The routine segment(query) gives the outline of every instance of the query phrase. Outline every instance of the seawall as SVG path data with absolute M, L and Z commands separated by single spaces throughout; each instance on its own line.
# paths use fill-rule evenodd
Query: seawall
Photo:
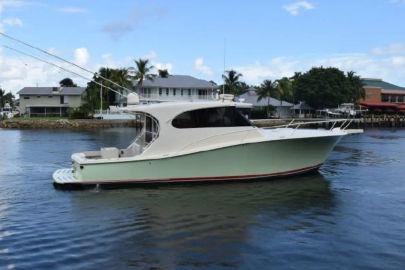
M 139 122 L 135 120 L 110 120 L 88 119 L 49 119 L 31 118 L 33 119 L 25 118 L 13 118 L 0 121 L 0 128 L 21 129 L 95 129 L 102 128 L 125 127 L 134 127 L 141 126 Z

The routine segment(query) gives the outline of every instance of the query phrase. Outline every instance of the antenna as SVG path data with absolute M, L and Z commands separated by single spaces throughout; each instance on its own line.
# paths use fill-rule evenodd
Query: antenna
M 121 88 L 130 92 L 134 92 L 133 91 L 101 75 L 97 72 L 90 71 L 90 70 L 76 64 L 61 57 L 46 51 L 40 48 L 18 39 L 2 32 L 0 32 L 0 36 L 1 35 L 9 39 L 19 43 L 36 50 L 55 58 L 59 60 L 74 66 L 86 72 L 91 73 L 91 74 L 99 77 Z
M 224 38 L 223 59 L 223 71 L 225 75 L 226 69 L 226 38 Z M 223 89 L 223 94 L 225 94 L 225 78 L 224 81 L 222 89 L 223 87 L 222 91 Z

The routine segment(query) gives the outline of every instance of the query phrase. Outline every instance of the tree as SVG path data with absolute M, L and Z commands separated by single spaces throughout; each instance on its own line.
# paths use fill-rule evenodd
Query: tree
M 355 103 L 359 101 L 361 99 L 365 97 L 365 92 L 363 87 L 363 83 L 360 77 L 354 74 L 356 73 L 352 71 L 346 73 L 347 78 L 347 82 L 348 86 L 347 86 L 350 90 L 351 95 L 350 100 L 351 103 Z
M 62 79 L 59 83 L 60 87 L 77 87 L 77 86 L 73 81 L 71 78 L 66 78 Z
M 14 95 L 10 92 L 6 93 L 6 91 L 0 88 L 0 109 L 2 109 L 7 103 L 12 107 L 14 107 L 14 99 L 15 99 Z
M 118 103 L 116 99 L 118 95 L 114 92 L 107 89 L 109 88 L 123 94 L 123 89 L 117 85 L 119 85 L 130 89 L 132 86 L 132 81 L 127 69 L 118 69 L 104 68 L 104 67 L 99 69 L 98 74 L 93 76 L 93 80 L 87 84 L 86 92 L 85 96 L 86 104 L 89 110 L 93 112 L 101 107 L 101 102 L 100 95 L 101 87 L 99 84 L 103 85 L 102 97 L 103 105 L 103 109 L 108 108 L 109 105 L 116 104 Z M 115 82 L 115 84 L 109 81 Z M 107 78 L 108 80 L 102 79 Z
M 228 70 L 230 71 L 226 71 L 225 74 L 222 75 L 222 77 L 224 81 L 225 92 L 228 93 L 232 94 L 236 96 L 241 92 L 241 83 L 239 80 L 243 75 L 234 70 Z
M 158 72 L 159 77 L 164 78 L 168 78 L 169 74 L 168 70 L 166 69 L 159 69 Z
M 4 90 L 0 88 L 0 109 L 4 107 L 4 100 L 5 90 Z
M 280 100 L 280 105 L 282 105 L 282 101 L 284 100 L 285 101 L 292 102 L 293 97 L 292 99 L 293 94 L 292 89 L 292 82 L 289 78 L 285 77 L 282 78 L 276 81 L 277 87 L 277 95 Z
M 344 72 L 336 68 L 331 67 L 327 68 L 321 67 L 316 67 L 304 73 L 295 75 L 293 86 L 293 90 L 298 100 L 303 101 L 315 109 L 332 108 L 336 107 L 341 104 L 347 102 L 357 102 L 359 98 L 364 94 L 361 88 L 361 80 L 351 72 L 346 76 Z
M 150 65 L 149 64 L 149 60 L 147 59 L 137 59 L 139 60 L 135 60 L 136 68 L 134 79 L 135 79 L 139 82 L 137 83 L 138 89 L 139 92 L 142 88 L 144 80 L 153 80 L 155 76 L 156 75 L 151 74 L 151 72 L 154 67 Z
M 272 80 L 265 80 L 259 87 L 257 92 L 258 96 L 258 101 L 263 100 L 261 99 L 267 98 L 267 101 L 266 114 L 268 118 L 270 115 L 270 97 L 272 97 L 276 96 L 277 91 L 277 87 L 276 83 L 271 81 Z

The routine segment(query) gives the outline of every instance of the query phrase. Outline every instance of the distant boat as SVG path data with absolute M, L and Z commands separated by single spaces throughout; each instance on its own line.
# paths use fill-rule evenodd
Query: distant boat
M 7 119 L 12 118 L 14 117 L 14 113 L 12 109 L 12 108 L 9 103 L 5 103 L 5 105 L 0 111 L 0 120 L 1 118 L 5 118 Z
M 53 175 L 54 182 L 58 185 L 89 185 L 100 184 L 153 183 L 247 180 L 294 175 L 316 170 L 322 165 L 334 147 L 342 137 L 350 133 L 343 125 L 328 130 L 322 129 L 302 129 L 291 126 L 269 129 L 254 127 L 239 110 L 252 105 L 244 103 L 235 103 L 228 97 L 218 101 L 204 102 L 173 102 L 145 105 L 130 105 L 125 110 L 135 114 L 137 118 L 143 121 L 143 129 L 133 142 L 126 149 L 104 148 L 99 150 L 72 154 L 73 168 L 59 169 Z

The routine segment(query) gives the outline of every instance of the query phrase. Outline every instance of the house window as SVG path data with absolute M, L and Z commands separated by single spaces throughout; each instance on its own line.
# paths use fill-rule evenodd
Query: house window
M 26 96 L 24 96 L 24 99 L 30 99 L 30 97 Z
M 37 98 L 40 98 L 42 96 L 37 96 Z
M 48 98 L 52 98 L 52 96 L 48 96 Z
M 188 95 L 191 96 L 191 89 L 188 89 Z
M 177 128 L 194 128 L 217 127 L 232 127 L 247 126 L 251 126 L 250 122 L 245 118 L 239 110 L 234 107 L 221 107 L 217 108 L 200 109 L 186 112 L 179 115 L 172 120 L 172 125 Z
M 183 89 L 181 89 L 181 96 L 183 96 Z
M 400 96 L 398 96 L 398 101 L 397 102 L 403 103 L 404 101 L 404 96 L 402 95 Z
M 381 98 L 382 102 L 389 102 L 389 95 L 383 94 L 382 93 Z
M 163 89 L 159 88 L 159 96 L 162 96 L 162 90 Z
M 178 89 L 173 88 L 173 96 L 176 96 L 176 90 Z
M 169 88 L 166 88 L 166 96 L 170 95 L 169 94 Z
M 65 104 L 64 97 L 62 94 L 60 97 L 60 104 Z

